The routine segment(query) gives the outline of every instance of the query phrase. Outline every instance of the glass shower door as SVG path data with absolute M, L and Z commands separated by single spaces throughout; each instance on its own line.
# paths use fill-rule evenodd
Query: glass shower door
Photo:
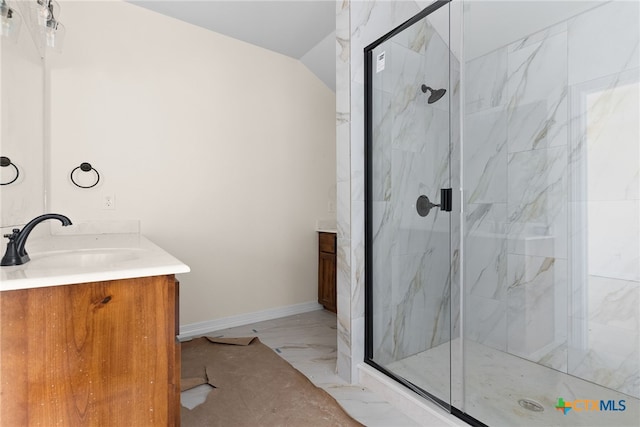
M 366 209 L 366 269 L 367 303 L 366 356 L 367 362 L 422 394 L 430 397 L 446 408 L 450 407 L 451 277 L 451 212 L 450 167 L 449 2 L 436 2 L 412 19 L 365 49 L 366 64 L 367 146 Z

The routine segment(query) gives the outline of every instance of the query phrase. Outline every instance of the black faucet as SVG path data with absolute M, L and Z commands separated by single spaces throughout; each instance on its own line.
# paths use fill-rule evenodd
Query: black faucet
M 63 215 L 50 213 L 39 216 L 35 218 L 25 225 L 22 230 L 16 228 L 12 230 L 12 234 L 7 234 L 3 236 L 10 240 L 7 244 L 6 251 L 0 263 L 1 266 L 9 266 L 22 265 L 30 260 L 25 248 L 25 245 L 27 238 L 36 225 L 43 221 L 50 219 L 56 219 L 60 221 L 64 227 L 72 224 L 71 220 L 67 217 Z

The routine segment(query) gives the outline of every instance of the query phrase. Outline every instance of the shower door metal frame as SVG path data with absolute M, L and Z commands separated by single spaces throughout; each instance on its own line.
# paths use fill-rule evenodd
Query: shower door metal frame
M 373 67 L 373 52 L 374 48 L 398 34 L 442 7 L 449 4 L 453 0 L 437 0 L 414 16 L 364 48 L 364 78 L 365 94 L 364 101 L 365 105 L 364 118 L 364 151 L 365 163 L 364 167 L 365 181 L 365 202 L 364 206 L 365 222 L 365 264 L 364 268 L 365 278 L 365 347 L 364 362 L 413 391 L 420 396 L 432 401 L 447 410 L 456 417 L 473 426 L 486 427 L 486 425 L 468 414 L 419 387 L 390 371 L 373 360 L 373 313 L 372 276 L 372 241 L 373 237 L 372 222 L 372 211 L 371 207 L 373 191 L 372 187 L 373 175 L 371 166 L 372 162 L 373 113 L 372 95 L 373 91 L 372 73 Z

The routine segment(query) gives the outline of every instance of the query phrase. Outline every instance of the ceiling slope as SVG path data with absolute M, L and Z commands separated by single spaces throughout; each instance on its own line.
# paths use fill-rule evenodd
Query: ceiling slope
M 162 14 L 280 53 L 301 61 L 330 88 L 335 92 L 335 36 L 335 2 L 331 0 L 261 1 L 246 1 L 242 0 L 230 1 L 204 0 L 195 1 L 161 0 L 130 0 L 131 3 Z

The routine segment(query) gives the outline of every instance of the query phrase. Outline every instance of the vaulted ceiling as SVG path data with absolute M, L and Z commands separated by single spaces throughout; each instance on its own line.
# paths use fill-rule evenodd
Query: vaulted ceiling
M 186 0 L 129 0 L 134 4 L 177 19 L 298 59 L 303 63 L 330 88 L 335 92 L 335 2 L 330 0 L 319 1 L 315 0 L 302 0 L 290 1 L 200 0 L 196 1 Z

